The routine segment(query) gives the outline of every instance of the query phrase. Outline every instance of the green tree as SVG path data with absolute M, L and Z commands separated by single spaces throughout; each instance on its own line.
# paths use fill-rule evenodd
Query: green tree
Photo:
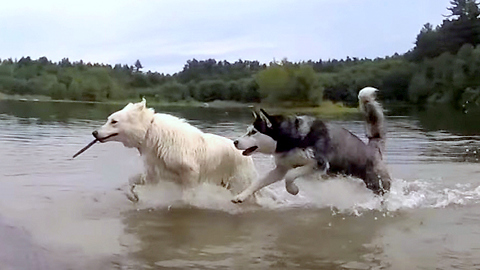
M 220 80 L 204 80 L 198 83 L 198 85 L 197 92 L 195 98 L 196 99 L 203 102 L 208 102 L 216 100 L 225 100 L 226 98 L 226 93 L 225 93 L 228 88 L 228 86 L 224 81 Z
M 265 100 L 269 102 L 275 102 L 280 100 L 284 100 L 291 93 L 288 93 L 289 74 L 285 68 L 277 64 L 273 64 L 265 70 L 259 72 L 255 77 L 257 83 L 259 88 L 260 97 Z
M 450 0 L 451 7 L 447 8 L 451 13 L 452 14 L 445 16 L 448 17 L 455 17 L 455 19 L 464 19 L 462 18 L 471 19 L 477 19 L 480 14 L 480 10 L 478 6 L 479 5 L 476 0 L 452 0 L 451 2 Z
M 137 59 L 134 65 L 136 69 L 137 72 L 139 72 L 139 70 L 143 68 L 142 64 L 141 64 L 139 59 Z
M 7 62 L 3 62 L 5 63 L 0 64 L 0 76 L 4 76 L 13 77 L 13 66 L 14 68 L 13 64 L 8 64 Z
M 160 88 L 160 97 L 165 100 L 171 102 L 175 102 L 187 99 L 188 95 L 188 89 L 186 85 L 178 83 L 179 82 L 173 81 L 168 83 L 161 85 Z
M 49 92 L 50 90 L 50 97 L 53 99 L 59 100 L 64 99 L 67 97 L 67 87 L 62 83 L 55 83 L 50 87 Z
M 442 50 L 442 43 L 438 41 L 440 41 L 440 35 L 439 31 L 434 29 L 430 23 L 426 23 L 423 27 L 419 34 L 417 35 L 415 43 L 415 47 L 413 51 L 407 56 L 411 59 L 415 61 L 419 61 L 425 58 L 432 58 L 437 56 L 441 54 Z
M 431 93 L 430 92 L 430 85 L 427 80 L 424 74 L 422 73 L 418 73 L 413 76 L 413 77 L 408 90 L 409 96 L 409 100 L 414 103 L 417 104 L 423 104 Z
M 16 85 L 17 81 L 14 77 L 8 76 L 0 76 L 0 92 L 6 93 L 9 94 L 15 94 L 14 90 Z
M 72 80 L 72 81 L 68 87 L 67 96 L 68 99 L 74 100 L 78 101 L 82 99 L 82 90 L 79 82 L 77 81 L 79 80 Z

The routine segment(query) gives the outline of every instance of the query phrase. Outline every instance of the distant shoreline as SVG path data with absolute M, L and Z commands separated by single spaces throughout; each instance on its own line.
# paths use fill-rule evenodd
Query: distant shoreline
M 341 103 L 334 103 L 330 101 L 325 101 L 319 106 L 304 106 L 301 104 L 297 104 L 279 103 L 279 106 L 272 106 L 271 104 L 263 103 L 246 103 L 231 101 L 216 100 L 211 102 L 187 101 L 169 102 L 149 101 L 147 98 L 147 103 L 149 106 L 174 107 L 193 107 L 216 108 L 263 108 L 272 110 L 278 112 L 288 112 L 321 114 L 332 115 L 337 114 L 354 113 L 358 113 L 358 108 L 345 106 Z M 121 105 L 137 101 L 132 99 L 128 100 L 89 101 L 61 100 L 52 99 L 48 96 L 36 95 L 9 95 L 0 92 L 0 100 L 7 100 L 31 102 L 43 102 L 66 103 L 100 104 L 116 104 Z

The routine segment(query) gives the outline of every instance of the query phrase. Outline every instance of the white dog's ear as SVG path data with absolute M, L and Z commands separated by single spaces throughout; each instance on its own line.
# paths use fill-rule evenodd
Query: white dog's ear
M 134 107 L 134 104 L 132 103 L 128 103 L 124 108 L 124 110 L 130 109 L 133 105 Z
M 146 108 L 146 102 L 145 98 L 142 98 L 142 101 L 135 104 L 136 108 L 140 110 L 142 110 Z

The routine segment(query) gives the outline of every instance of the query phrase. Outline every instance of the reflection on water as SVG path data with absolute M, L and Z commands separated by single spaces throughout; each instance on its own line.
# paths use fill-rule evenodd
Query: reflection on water
M 442 130 L 456 134 L 467 135 L 478 135 L 480 130 L 480 112 L 480 106 L 471 105 L 468 111 L 456 110 L 448 106 L 438 106 L 426 108 L 422 110 L 417 110 L 412 113 L 419 121 L 423 129 L 430 131 Z
M 298 181 L 300 192 L 296 197 L 286 193 L 283 182 L 269 188 L 274 197 L 259 198 L 259 205 L 235 205 L 230 203 L 231 194 L 216 187 L 205 185 L 184 193 L 170 183 L 141 191 L 143 196 L 139 205 L 127 201 L 122 190 L 129 176 L 143 170 L 137 152 L 116 143 L 97 144 L 75 160 L 70 156 L 91 140 L 91 131 L 103 123 L 109 114 L 124 107 L 120 105 L 0 101 L 0 269 L 293 269 L 392 269 L 441 268 L 475 269 L 480 265 L 480 251 L 477 244 L 480 240 L 479 220 L 480 184 L 479 178 L 480 122 L 476 111 L 471 109 L 466 115 L 443 108 L 397 112 L 391 109 L 387 118 L 388 127 L 387 162 L 395 179 L 391 193 L 384 198 L 376 197 L 358 180 L 347 177 L 327 180 L 303 179 Z M 237 109 L 168 107 L 155 109 L 182 117 L 204 130 L 232 138 L 242 135 L 252 119 L 249 109 Z M 364 139 L 364 127 L 360 115 L 351 115 L 331 119 Z M 262 174 L 274 166 L 271 157 L 255 156 L 256 166 Z
M 386 218 L 380 214 L 372 212 L 359 217 L 336 215 L 332 216 L 329 210 L 323 209 L 301 210 L 289 210 L 275 213 L 260 211 L 228 216 L 220 212 L 195 209 L 176 209 L 169 211 L 144 211 L 132 212 L 126 216 L 128 231 L 135 234 L 141 241 L 140 249 L 132 254 L 138 261 L 147 262 L 166 269 L 176 267 L 180 269 L 191 268 L 226 268 L 241 269 L 248 265 L 250 269 L 290 269 L 294 268 L 315 269 L 350 264 L 382 266 L 382 262 L 375 259 L 376 253 L 381 253 L 381 247 L 367 245 L 384 226 L 395 221 L 396 217 Z M 368 264 L 359 262 L 368 257 Z M 192 220 L 199 221 L 192 224 Z

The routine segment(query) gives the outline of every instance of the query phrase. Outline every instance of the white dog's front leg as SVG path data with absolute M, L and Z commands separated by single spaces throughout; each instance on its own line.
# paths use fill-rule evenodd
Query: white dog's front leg
M 316 166 L 315 162 L 311 162 L 307 164 L 306 165 L 295 168 L 288 171 L 285 177 L 286 190 L 291 194 L 294 195 L 298 194 L 299 190 L 297 186 L 294 182 L 297 178 L 308 175 L 313 173 L 316 167 Z
M 129 192 L 126 193 L 127 198 L 133 202 L 138 202 L 139 200 L 138 194 L 134 191 L 135 187 L 138 185 L 144 185 L 146 181 L 146 177 L 144 174 L 140 173 L 129 178 Z
M 240 203 L 244 201 L 245 201 L 245 199 L 252 195 L 257 191 L 264 187 L 276 182 L 282 180 L 286 173 L 287 173 L 288 169 L 282 166 L 277 166 L 274 170 L 270 171 L 266 176 L 261 179 L 255 181 L 248 187 L 242 192 L 233 199 L 232 202 L 236 203 Z
M 145 181 L 146 177 L 145 174 L 141 173 L 135 175 L 130 177 L 128 183 L 129 181 L 129 185 L 144 185 L 146 180 Z

